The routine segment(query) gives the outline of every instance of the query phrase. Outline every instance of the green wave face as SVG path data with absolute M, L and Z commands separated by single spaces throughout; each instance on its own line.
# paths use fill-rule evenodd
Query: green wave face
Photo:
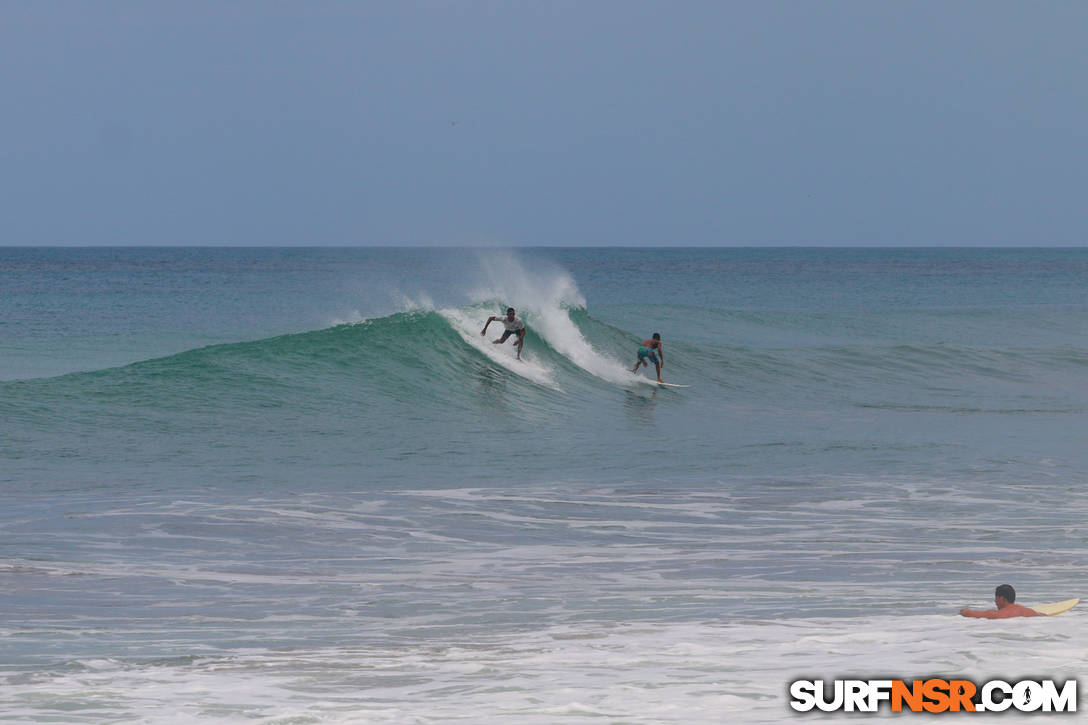
M 292 406 L 308 409 L 330 400 L 356 404 L 384 400 L 391 405 L 476 405 L 465 385 L 478 378 L 501 379 L 524 396 L 554 400 L 556 395 L 586 397 L 601 396 L 632 385 L 629 369 L 639 340 L 650 332 L 631 332 L 601 321 L 579 306 L 524 313 L 528 326 L 523 364 L 515 361 L 513 344 L 491 345 L 503 332 L 498 320 L 490 325 L 486 337 L 478 334 L 494 305 L 482 304 L 467 308 L 403 312 L 363 322 L 254 341 L 209 346 L 121 367 L 44 379 L 0 383 L 8 410 L 49 410 L 62 417 L 67 406 L 94 406 L 107 401 L 110 408 L 162 408 L 222 411 Z M 925 395 L 928 390 L 963 395 L 982 389 L 1013 391 L 1045 375 L 1057 390 L 1078 382 L 1088 364 L 1088 352 L 1070 345 L 1048 348 L 983 347 L 943 342 L 905 345 L 882 340 L 856 340 L 833 344 L 776 345 L 773 334 L 791 320 L 764 319 L 770 338 L 759 346 L 716 341 L 699 342 L 665 337 L 669 372 L 686 382 L 701 384 L 701 396 L 765 398 L 785 392 L 819 399 L 841 397 L 845 388 L 857 399 Z M 681 317 L 698 317 L 690 310 Z
M 1083 383 L 1088 354 L 1076 345 L 1022 347 L 929 341 L 902 344 L 867 333 L 833 341 L 777 345 L 778 330 L 796 324 L 796 315 L 763 314 L 763 336 L 725 333 L 703 340 L 712 323 L 696 311 L 680 310 L 675 332 L 664 326 L 667 380 L 692 385 L 682 391 L 660 391 L 643 371 L 630 374 L 638 342 L 657 326 L 625 321 L 639 316 L 621 308 L 593 315 L 582 306 L 551 305 L 522 312 L 528 328 L 523 363 L 515 360 L 513 344 L 493 345 L 503 327 L 493 323 L 484 337 L 479 330 L 499 305 L 487 300 L 467 307 L 403 312 L 363 322 L 245 342 L 214 345 L 120 367 L 56 377 L 0 383 L 0 455 L 10 461 L 40 461 L 19 479 L 62 463 L 68 476 L 101 464 L 121 477 L 155 466 L 165 480 L 183 481 L 196 460 L 220 476 L 272 480 L 294 465 L 345 484 L 396 485 L 399 480 L 444 485 L 456 469 L 460 481 L 507 481 L 515 469 L 521 476 L 592 470 L 603 476 L 656 476 L 662 459 L 675 471 L 699 469 L 718 446 L 736 448 L 725 460 L 754 469 L 794 454 L 802 466 L 815 451 L 894 451 L 889 459 L 945 445 L 950 436 L 932 431 L 961 431 L 965 415 L 982 440 L 1014 440 L 1021 419 L 1043 415 L 1056 436 L 1088 409 Z M 875 431 L 886 431 L 896 443 L 870 442 Z

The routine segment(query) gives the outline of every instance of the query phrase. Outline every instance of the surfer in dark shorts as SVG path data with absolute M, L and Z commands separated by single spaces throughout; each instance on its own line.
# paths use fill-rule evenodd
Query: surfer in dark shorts
M 1017 617 L 1024 617 L 1047 616 L 1033 609 L 1015 603 L 1016 595 L 1014 588 L 1010 585 L 1004 584 L 996 587 L 994 600 L 997 608 L 989 610 L 974 610 L 966 608 L 960 610 L 959 615 L 966 617 L 994 619 L 1001 619 Z
M 517 358 L 519 361 L 523 345 L 526 332 L 525 324 L 521 318 L 517 316 L 513 307 L 507 308 L 505 317 L 497 316 L 493 316 L 489 317 L 480 335 L 485 335 L 488 326 L 495 320 L 500 320 L 505 328 L 504 332 L 501 337 L 492 341 L 495 344 L 504 344 L 511 335 L 516 335 L 515 345 L 517 349 Z
M 639 348 L 636 363 L 631 372 L 633 373 L 637 372 L 640 364 L 645 367 L 648 365 L 647 359 L 655 364 L 657 378 L 657 382 L 663 382 L 661 378 L 661 368 L 664 363 L 663 349 L 661 341 L 660 334 L 655 332 L 650 340 L 644 340 Z

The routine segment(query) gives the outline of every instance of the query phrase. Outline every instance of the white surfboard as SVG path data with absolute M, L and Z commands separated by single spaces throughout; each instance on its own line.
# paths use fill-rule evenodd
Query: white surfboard
M 654 381 L 654 383 L 660 386 L 668 387 L 685 388 L 690 387 L 690 385 L 669 383 L 667 382 Z
M 1032 609 L 1046 615 L 1051 616 L 1065 612 L 1074 607 L 1080 601 L 1079 598 L 1074 598 L 1057 602 L 1032 606 Z

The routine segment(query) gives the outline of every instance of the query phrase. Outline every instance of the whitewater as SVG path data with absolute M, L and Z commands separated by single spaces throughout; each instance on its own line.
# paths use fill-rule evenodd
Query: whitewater
M 1057 617 L 992 622 L 956 617 L 958 608 L 991 606 L 994 585 L 1011 582 L 1026 605 L 1084 595 L 1088 561 L 1084 535 L 1088 401 L 1088 254 L 1084 250 L 936 249 L 0 249 L 0 487 L 0 719 L 15 722 L 279 723 L 392 722 L 736 722 L 854 721 L 845 715 L 801 715 L 788 708 L 788 684 L 797 678 L 1079 678 L 1088 617 L 1080 606 Z M 664 377 L 692 387 L 663 390 L 631 370 L 640 340 L 661 332 L 667 361 Z M 481 329 L 511 305 L 528 327 L 523 359 Z M 1003 722 L 1036 721 L 1040 716 L 1005 714 Z

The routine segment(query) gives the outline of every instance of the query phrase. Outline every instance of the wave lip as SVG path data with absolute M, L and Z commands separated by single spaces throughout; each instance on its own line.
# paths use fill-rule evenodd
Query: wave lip
M 530 332 L 542 338 L 549 347 L 570 363 L 599 379 L 627 387 L 641 380 L 633 376 L 622 362 L 600 351 L 592 345 L 572 318 L 572 314 L 586 311 L 587 303 L 570 274 L 551 263 L 535 260 L 525 263 L 506 251 L 481 255 L 481 264 L 488 281 L 470 294 L 484 320 L 491 314 L 501 314 L 507 306 L 514 306 L 525 320 Z

